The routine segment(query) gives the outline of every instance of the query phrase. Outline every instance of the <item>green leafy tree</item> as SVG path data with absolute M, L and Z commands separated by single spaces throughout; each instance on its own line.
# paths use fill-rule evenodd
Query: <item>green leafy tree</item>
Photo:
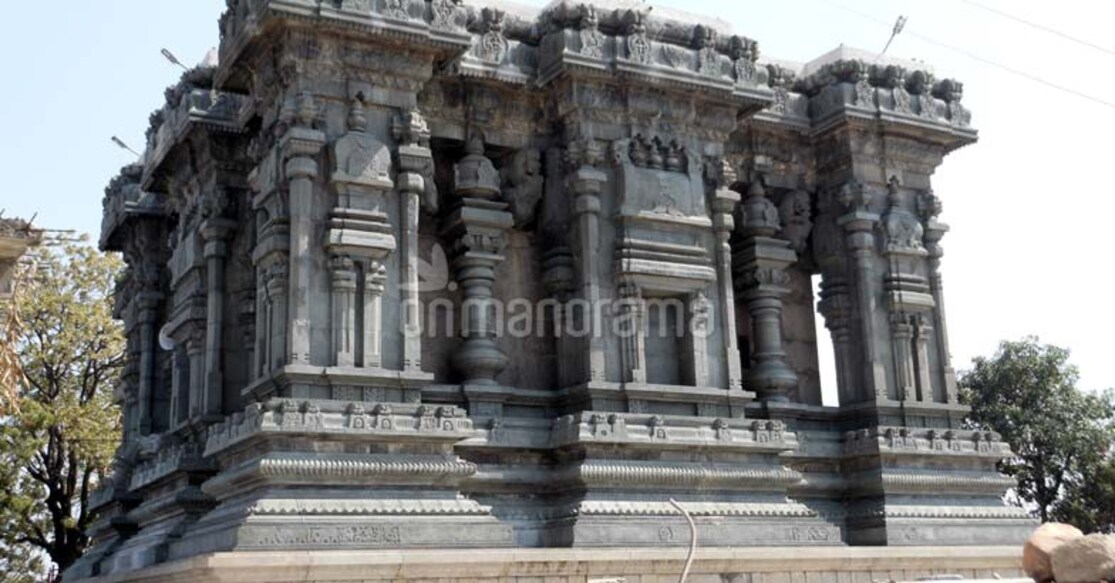
M 123 364 L 124 343 L 120 324 L 112 318 L 114 282 L 122 262 L 85 245 L 72 244 L 54 248 L 44 247 L 32 250 L 20 292 L 11 308 L 18 313 L 20 325 L 16 341 L 23 376 L 13 392 L 17 402 L 8 402 L 0 421 L 0 566 L 6 562 L 9 570 L 3 582 L 22 582 L 27 575 L 14 569 L 35 569 L 37 557 L 46 556 L 62 571 L 73 563 L 89 545 L 85 532 L 94 518 L 88 511 L 88 498 L 110 468 L 121 434 L 121 420 L 112 389 Z
M 1016 494 L 1020 502 L 1035 509 L 1042 522 L 1078 517 L 1079 509 L 1090 506 L 1079 498 L 1098 485 L 1092 482 L 1098 477 L 1112 478 L 1113 474 L 1103 468 L 1111 463 L 1109 453 L 1112 443 L 1115 400 L 1111 392 L 1092 394 L 1077 389 L 1078 371 L 1069 361 L 1069 350 L 1042 343 L 1033 336 L 1019 341 L 1003 341 L 993 358 L 975 358 L 972 370 L 963 374 L 960 380 L 963 401 L 972 407 L 970 421 L 974 426 L 999 432 L 1015 454 L 1000 464 L 1000 469 L 1017 480 Z
M 1115 533 L 1115 459 L 1109 458 L 1085 472 L 1080 480 L 1071 484 L 1067 489 L 1064 497 L 1056 505 L 1052 513 L 1052 520 L 1072 524 L 1086 532 Z

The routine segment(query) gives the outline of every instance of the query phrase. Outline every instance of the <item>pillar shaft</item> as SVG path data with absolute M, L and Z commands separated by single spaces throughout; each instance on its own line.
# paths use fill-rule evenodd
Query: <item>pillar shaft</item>
M 730 243 L 731 234 L 735 227 L 733 216 L 741 198 L 739 194 L 727 187 L 736 177 L 730 165 L 725 164 L 719 178 L 720 184 L 713 195 L 714 226 L 716 233 L 716 251 L 717 279 L 723 335 L 724 356 L 726 364 L 728 386 L 729 390 L 742 390 L 743 377 L 740 350 L 738 345 L 734 285 L 732 270 L 732 251 Z
M 860 359 L 859 363 L 861 388 L 857 400 L 887 399 L 887 389 L 885 373 L 878 357 L 876 326 L 875 321 L 877 276 L 875 266 L 875 241 L 874 230 L 879 220 L 879 215 L 866 211 L 866 204 L 858 210 L 854 210 L 840 218 L 838 222 L 846 232 L 846 248 L 851 252 L 854 277 L 858 339 Z
M 585 382 L 606 381 L 606 359 L 600 309 L 602 296 L 599 281 L 599 274 L 601 257 L 600 240 L 601 204 L 600 195 L 606 179 L 606 175 L 587 163 L 576 170 L 572 185 L 574 197 L 574 210 L 576 217 L 577 248 L 579 259 L 579 281 L 587 325 L 582 327 L 588 329 Z
M 224 346 L 223 340 L 226 282 L 225 270 L 228 253 L 227 240 L 235 230 L 235 222 L 221 218 L 210 218 L 202 226 L 202 234 L 205 239 L 205 254 L 207 265 L 207 311 L 205 369 L 204 389 L 200 413 L 204 416 L 220 416 L 222 409 L 224 375 L 222 358 Z
M 287 334 L 287 353 L 291 364 L 310 364 L 311 348 L 311 329 L 310 296 L 314 271 L 313 210 L 315 193 L 314 182 L 320 172 L 316 157 L 325 143 L 325 134 L 313 128 L 318 112 L 312 96 L 307 93 L 301 96 L 298 103 L 298 123 L 285 134 L 281 146 L 286 164 L 285 168 L 288 181 L 290 225 L 290 241 L 288 291 L 290 329 Z
M 352 259 L 345 257 L 335 257 L 332 262 L 333 326 L 334 363 L 341 367 L 351 367 L 356 365 L 356 338 L 356 310 L 357 276 Z

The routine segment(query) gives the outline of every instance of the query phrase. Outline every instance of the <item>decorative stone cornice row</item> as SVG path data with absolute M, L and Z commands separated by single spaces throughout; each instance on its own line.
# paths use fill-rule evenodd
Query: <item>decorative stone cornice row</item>
M 143 170 L 143 166 L 139 164 L 132 164 L 122 168 L 119 174 L 113 178 L 105 189 L 102 203 L 103 211 L 100 246 L 105 249 L 121 250 L 123 245 L 113 241 L 118 229 L 132 218 L 144 216 L 163 216 L 165 212 L 163 202 L 157 195 L 143 190 L 140 186 Z
M 844 452 L 846 456 L 870 455 L 880 453 L 919 455 L 938 455 L 1000 459 L 1011 454 L 1009 445 L 1001 441 L 1001 436 L 993 432 L 931 429 L 918 429 L 902 427 L 888 427 L 882 426 L 875 429 L 866 429 L 845 434 Z
M 270 499 L 258 501 L 247 508 L 247 513 L 252 515 L 273 516 L 285 516 L 310 515 L 320 516 L 437 515 L 485 515 L 489 509 L 470 499 L 378 499 L 360 500 L 326 499 L 300 499 Z
M 252 485 L 265 484 L 276 486 L 299 485 L 315 485 L 319 486 L 344 484 L 415 485 L 434 483 L 453 483 L 476 473 L 476 465 L 454 457 L 401 454 L 351 454 L 311 455 L 295 453 L 272 453 L 228 469 L 204 484 L 204 491 L 215 496 L 225 495 Z
M 684 509 L 692 516 L 772 517 L 817 517 L 816 512 L 798 503 L 744 503 L 722 502 L 687 502 Z M 623 515 L 646 516 L 678 516 L 682 513 L 669 502 L 659 501 L 583 501 L 577 507 L 575 512 L 580 515 Z
M 327 457 L 318 455 L 314 457 L 303 456 L 295 457 L 269 457 L 258 460 L 256 470 L 261 477 L 287 477 L 294 476 L 310 480 L 325 478 L 348 481 L 365 479 L 371 477 L 441 478 L 449 476 L 466 477 L 475 473 L 477 466 L 468 462 L 446 459 L 433 459 L 421 456 L 389 455 L 333 456 Z
M 588 412 L 554 419 L 551 432 L 552 447 L 562 447 L 598 443 L 653 444 L 660 448 L 699 445 L 708 447 L 769 452 L 791 451 L 797 447 L 797 439 L 781 421 L 692 418 L 639 414 L 612 413 L 608 414 Z
M 576 468 L 580 479 L 590 485 L 645 486 L 655 488 L 666 486 L 693 488 L 718 488 L 780 491 L 801 481 L 801 474 L 789 469 L 778 467 L 743 467 L 714 464 L 628 462 L 610 461 L 604 462 L 589 461 Z
M 191 443 L 185 443 L 161 447 L 153 458 L 147 460 L 137 465 L 133 471 L 130 484 L 130 489 L 135 490 L 149 485 L 182 469 L 187 464 L 191 463 L 203 464 L 198 447 Z
M 1004 476 L 985 474 L 971 475 L 919 472 L 897 472 L 887 470 L 882 475 L 882 484 L 887 493 L 921 493 L 947 491 L 951 493 L 971 493 L 1000 495 L 1007 490 L 1018 485 L 1015 479 Z
M 300 403 L 288 400 L 277 403 L 249 405 L 243 413 L 236 413 L 223 422 L 210 427 L 204 454 L 209 456 L 223 451 L 252 437 L 264 434 L 314 434 L 318 435 L 383 437 L 398 438 L 407 435 L 424 440 L 457 441 L 474 436 L 472 423 L 459 408 L 448 406 L 439 407 L 407 404 L 372 404 L 356 403 L 346 404 L 344 411 L 322 411 L 322 403 L 310 401 Z
M 952 506 L 898 505 L 886 505 L 886 508 L 873 508 L 848 512 L 847 517 L 851 519 L 876 518 L 909 518 L 932 519 L 985 519 L 1018 520 L 1032 521 L 1033 517 L 1024 508 L 1016 507 L 992 507 L 986 506 L 974 507 Z

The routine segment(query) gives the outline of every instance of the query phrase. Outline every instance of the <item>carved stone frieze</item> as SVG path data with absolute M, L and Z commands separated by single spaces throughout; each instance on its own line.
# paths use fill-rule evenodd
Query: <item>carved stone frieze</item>
M 644 12 L 633 10 L 628 13 L 629 22 L 627 36 L 625 41 L 627 53 L 627 58 L 632 61 L 643 64 L 647 64 L 651 63 L 653 46 L 647 34 L 647 30 Z
M 596 8 L 590 4 L 581 5 L 581 16 L 579 37 L 580 43 L 580 53 L 587 57 L 599 59 L 604 57 L 604 45 L 607 39 L 599 29 L 599 16 Z
M 507 55 L 509 43 L 503 32 L 505 13 L 499 9 L 485 8 L 482 13 L 483 26 L 485 31 L 481 37 L 477 47 L 477 54 L 482 60 L 498 64 L 503 62 Z

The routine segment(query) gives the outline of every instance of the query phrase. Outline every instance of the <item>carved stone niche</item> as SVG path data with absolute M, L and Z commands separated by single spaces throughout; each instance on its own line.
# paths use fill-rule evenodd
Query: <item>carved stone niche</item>
M 637 135 L 633 140 L 618 140 L 612 144 L 618 212 L 615 218 L 617 233 L 615 274 L 620 286 L 620 320 L 624 325 L 622 342 L 624 381 L 636 385 L 706 387 L 710 386 L 709 343 L 708 331 L 719 310 L 711 309 L 709 295 L 717 276 L 711 251 L 716 246 L 700 164 L 690 160 L 686 146 L 662 137 Z
M 921 219 L 908 209 L 901 192 L 899 180 L 893 176 L 888 185 L 888 201 L 889 207 L 880 224 L 882 230 L 883 250 L 888 259 L 889 268 L 885 277 L 885 287 L 890 307 L 896 311 L 921 312 L 931 310 L 936 306 L 930 290 L 926 262 L 928 252 L 924 243 L 924 229 Z
M 395 186 L 391 178 L 392 158 L 389 148 L 376 137 L 366 131 L 367 122 L 363 108 L 363 94 L 358 94 L 352 105 L 348 121 L 349 131 L 335 142 L 331 148 L 332 166 L 331 183 L 337 195 L 337 202 L 333 211 L 328 236 L 328 245 L 335 254 L 345 254 L 382 259 L 396 247 L 387 209 L 387 195 Z
M 395 188 L 391 176 L 392 154 L 383 142 L 366 131 L 363 94 L 357 94 L 351 105 L 348 121 L 348 132 L 331 146 L 332 170 L 329 182 L 336 194 L 336 203 L 330 215 L 326 237 L 326 247 L 331 257 L 333 315 L 332 319 L 334 366 L 378 368 L 382 366 L 381 338 L 382 334 L 381 300 L 386 282 L 385 260 L 397 247 L 388 209 L 389 193 Z

